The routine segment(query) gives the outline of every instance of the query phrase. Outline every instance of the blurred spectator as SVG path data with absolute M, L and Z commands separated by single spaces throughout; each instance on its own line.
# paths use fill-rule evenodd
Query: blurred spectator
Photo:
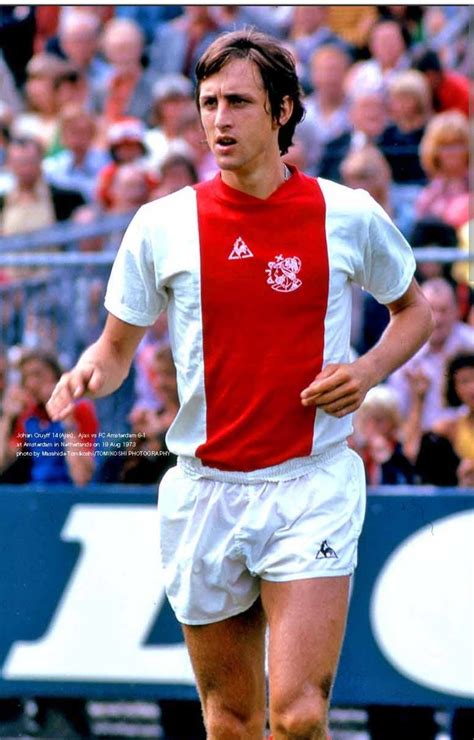
M 29 481 L 47 483 L 72 482 L 78 485 L 85 485 L 92 477 L 94 466 L 93 449 L 98 428 L 93 403 L 85 398 L 78 401 L 70 415 L 63 422 L 51 422 L 46 412 L 45 405 L 62 372 L 55 356 L 38 350 L 34 350 L 25 353 L 20 360 L 21 384 L 7 388 L 3 402 L 3 415 L 0 422 L 0 462 L 3 468 L 21 458 L 21 452 L 26 453 L 29 464 Z
M 279 39 L 284 39 L 288 32 L 291 22 L 293 11 L 293 7 L 289 6 L 280 6 L 232 5 L 226 5 L 212 6 L 213 15 L 217 22 L 219 27 L 224 29 L 235 30 L 242 29 L 246 27 L 257 27 L 261 32 L 266 33 Z
M 179 140 L 184 141 L 188 148 L 189 155 L 191 156 L 198 176 L 198 182 L 212 178 L 218 171 L 217 165 L 215 159 L 210 150 L 203 132 L 200 117 L 195 105 L 192 105 L 183 116 L 181 122 L 176 131 Z
M 435 278 L 424 283 L 422 289 L 432 308 L 434 328 L 429 340 L 411 359 L 389 377 L 388 384 L 396 391 L 399 401 L 401 412 L 405 419 L 408 415 L 411 403 L 411 385 L 416 382 L 428 382 L 428 387 L 424 399 L 421 421 L 421 427 L 423 431 L 430 429 L 435 421 L 456 416 L 452 409 L 445 409 L 443 396 L 445 365 L 451 356 L 462 351 L 474 352 L 474 329 L 458 320 L 459 312 L 454 291 L 450 284 L 442 278 Z
M 149 436 L 166 434 L 176 416 L 179 406 L 176 382 L 176 371 L 170 347 L 165 344 L 160 344 L 154 349 L 151 366 L 152 372 L 150 377 L 155 394 L 161 401 L 161 407 L 159 411 L 141 407 L 135 407 L 131 413 L 132 424 L 141 418 L 141 426 Z
M 34 6 L 22 5 L 12 5 L 0 4 L 0 48 L 6 63 L 13 75 L 16 86 L 20 88 L 24 85 L 26 67 L 33 53 L 33 43 L 35 31 L 35 20 L 36 10 Z
M 180 154 L 170 154 L 164 161 L 161 166 L 160 173 L 160 182 L 157 188 L 153 190 L 150 196 L 151 200 L 173 193 L 186 186 L 192 186 L 198 182 L 198 177 L 192 159 Z
M 110 266 L 84 265 L 75 278 L 70 303 L 72 308 L 69 320 L 76 342 L 76 348 L 77 354 L 81 352 L 99 337 L 106 318 L 106 311 L 103 305 L 107 281 L 110 270 Z M 100 252 L 112 248 L 110 237 L 98 236 L 81 238 L 75 245 L 80 252 Z M 97 223 L 103 214 L 97 205 L 88 204 L 76 210 L 72 219 L 75 224 L 86 225 Z
M 456 232 L 453 227 L 434 217 L 427 217 L 417 221 L 413 228 L 411 235 L 410 242 L 413 247 L 421 248 L 426 247 L 456 247 L 458 242 Z M 443 277 L 453 285 L 453 280 L 450 273 L 451 267 L 451 263 L 442 263 L 438 261 L 421 261 L 417 263 L 416 276 L 417 280 L 422 284 L 427 280 L 437 277 Z M 464 313 L 461 314 L 464 319 Z
M 424 8 L 417 5 L 378 5 L 377 11 L 381 20 L 390 20 L 395 22 L 400 26 L 407 45 L 411 45 L 422 40 L 424 35 L 423 24 L 423 18 Z
M 27 78 L 25 86 L 25 91 L 27 110 L 16 117 L 12 126 L 12 133 L 17 136 L 30 136 L 39 139 L 42 143 L 47 153 L 53 153 L 58 146 L 59 132 L 58 116 L 59 112 L 55 86 L 55 81 L 64 70 L 65 62 L 54 55 L 43 52 L 32 57 L 26 68 Z
M 381 152 L 374 146 L 368 145 L 349 154 L 341 164 L 342 183 L 354 189 L 363 188 L 381 205 L 407 239 L 411 233 L 414 221 L 413 209 L 412 205 L 399 200 L 392 193 L 392 177 L 390 168 L 387 161 Z
M 308 158 L 308 150 L 301 136 L 299 136 L 297 132 L 293 137 L 293 141 L 286 154 L 282 157 L 282 161 L 286 164 L 294 165 L 302 172 L 310 174 L 310 168 Z
M 133 214 L 143 205 L 149 201 L 156 182 L 152 183 L 148 174 L 139 163 L 129 162 L 131 163 L 119 165 L 110 186 L 110 204 L 108 208 L 109 213 L 124 214 Z M 126 230 L 122 229 L 109 234 L 107 241 L 107 250 L 117 251 Z
M 408 40 L 404 34 L 398 22 L 390 20 L 386 21 L 382 20 L 375 24 L 370 32 L 369 45 L 371 58 L 366 61 L 356 63 L 351 69 L 347 82 L 347 88 L 350 95 L 359 91 L 378 90 L 385 89 L 392 76 L 397 72 L 408 67 L 407 48 Z
M 59 73 L 54 82 L 54 86 L 56 101 L 60 117 L 63 108 L 68 105 L 75 104 L 85 108 L 87 107 L 89 95 L 89 87 L 86 77 L 78 70 L 73 66 L 66 63 L 63 71 Z
M 94 116 L 79 106 L 72 104 L 61 110 L 59 121 L 60 125 L 60 138 L 64 149 L 51 157 L 47 157 L 43 162 L 43 169 L 47 181 L 57 187 L 69 189 L 73 188 L 79 191 L 85 201 L 90 202 L 94 200 L 97 186 L 98 173 L 111 161 L 110 155 L 93 145 L 96 132 L 96 122 Z
M 411 231 L 413 220 L 413 210 L 412 206 L 394 196 L 391 172 L 387 162 L 380 151 L 370 144 L 350 153 L 343 161 L 341 165 L 342 178 L 345 185 L 352 188 L 364 188 L 383 207 L 402 232 L 406 238 Z M 352 342 L 357 353 L 364 354 L 378 342 L 389 321 L 389 313 L 387 307 L 379 302 L 369 294 L 353 285 L 353 307 Z
M 298 5 L 294 6 L 289 35 L 289 39 L 295 52 L 296 57 L 300 65 L 300 81 L 306 90 L 311 90 L 311 74 L 310 65 L 313 54 L 319 47 L 329 44 L 340 44 L 344 46 L 342 42 L 330 29 L 328 25 L 328 6 Z
M 451 205 L 461 197 L 468 198 L 469 190 L 468 168 L 469 164 L 469 132 L 468 121 L 461 112 L 451 111 L 439 114 L 432 119 L 428 125 L 422 140 L 420 150 L 423 167 L 430 178 L 429 184 L 423 189 L 416 202 L 416 211 L 419 218 L 429 215 L 437 217 L 444 220 Z
M 156 383 L 154 377 L 156 370 L 154 359 L 157 349 L 169 344 L 168 330 L 167 325 L 167 315 L 164 311 L 150 328 L 149 327 L 138 347 L 134 360 L 133 366 L 135 370 L 135 390 L 136 400 L 133 408 L 148 408 L 159 412 L 163 406 L 163 399 L 156 394 Z
M 469 117 L 469 81 L 467 77 L 456 72 L 443 69 L 441 62 L 437 53 L 430 49 L 421 54 L 415 61 L 415 68 L 424 74 L 428 81 L 432 92 L 433 107 L 436 112 L 442 112 L 450 110 L 457 110 Z
M 102 88 L 111 73 L 110 65 L 99 55 L 99 47 L 101 27 L 101 21 L 95 13 L 85 10 L 79 11 L 77 6 L 60 19 L 58 36 L 50 39 L 47 44 L 47 50 L 65 58 L 87 79 L 89 91 L 94 91 Z
M 349 116 L 349 104 L 344 87 L 344 80 L 351 62 L 350 58 L 344 50 L 334 45 L 327 44 L 321 46 L 316 50 L 311 58 L 311 83 L 315 91 L 305 99 L 304 103 L 306 111 L 305 117 L 298 127 L 298 136 L 304 141 L 310 170 L 315 175 L 323 147 L 328 141 L 348 132 L 350 127 Z
M 406 426 L 406 450 L 416 465 L 422 483 L 445 486 L 449 485 L 474 486 L 474 353 L 461 353 L 454 356 L 448 363 L 446 371 L 445 398 L 446 405 L 452 408 L 463 407 L 463 413 L 455 418 L 435 421 L 429 431 L 423 434 L 422 423 L 423 405 L 428 386 L 426 380 L 418 380 L 412 385 L 413 400 Z
M 474 326 L 474 305 L 473 270 L 472 263 L 468 261 L 471 248 L 471 237 L 474 227 L 474 220 L 467 221 L 457 232 L 458 242 L 459 247 L 466 255 L 466 261 L 459 261 L 454 264 L 451 271 L 453 277 L 456 282 L 456 289 L 460 306 L 460 311 L 462 319 L 471 326 Z
M 151 191 L 149 185 L 149 179 L 147 174 L 139 164 L 133 163 L 129 163 L 119 167 L 110 188 L 110 211 L 114 213 L 130 213 L 135 211 L 149 200 Z
M 414 469 L 403 453 L 401 442 L 402 420 L 395 392 L 385 386 L 377 386 L 370 390 L 354 417 L 354 433 L 351 439 L 351 446 L 359 453 L 364 463 L 368 485 L 391 485 L 412 484 L 414 480 Z
M 169 467 L 176 464 L 175 456 L 168 452 L 165 442 L 165 435 L 176 415 L 179 405 L 176 381 L 176 372 L 170 348 L 162 345 L 155 350 L 153 357 L 153 374 L 155 390 L 162 400 L 163 405 L 160 411 L 137 405 L 129 416 L 134 443 L 129 448 L 126 455 L 116 457 L 106 460 L 100 472 L 100 479 L 108 482 L 115 481 L 125 483 L 151 483 L 158 482 Z
M 151 92 L 151 83 L 142 65 L 142 60 L 144 49 L 144 36 L 139 25 L 130 20 L 113 18 L 105 25 L 101 41 L 103 51 L 106 59 L 112 68 L 110 75 L 100 87 L 94 92 L 96 109 L 102 111 L 105 125 L 115 122 L 126 116 L 132 116 L 146 121 L 150 112 Z
M 349 116 L 352 129 L 328 141 L 324 149 L 318 172 L 319 176 L 341 182 L 340 165 L 344 158 L 351 152 L 362 148 L 368 144 L 377 144 L 383 131 L 385 130 L 387 119 L 386 107 L 382 93 L 374 91 L 364 91 L 354 95 L 350 101 Z
M 150 115 L 150 122 L 151 128 L 145 132 L 145 142 L 150 152 L 149 160 L 151 172 L 159 169 L 163 160 L 171 151 L 173 142 L 180 137 L 183 124 L 192 115 L 197 115 L 193 94 L 193 86 L 190 80 L 181 74 L 166 74 L 157 80 L 152 89 L 152 103 Z M 205 138 L 201 129 L 201 139 Z
M 413 70 L 396 74 L 392 77 L 388 85 L 389 105 L 389 114 L 392 121 L 380 137 L 379 145 L 387 159 L 391 168 L 394 181 L 401 185 L 420 185 L 426 183 L 426 176 L 420 162 L 419 147 L 428 120 L 431 112 L 431 95 L 427 82 L 422 74 Z
M 97 185 L 97 201 L 105 209 L 112 207 L 112 189 L 114 180 L 120 167 L 125 164 L 138 163 L 145 171 L 145 156 L 148 152 L 145 142 L 145 125 L 137 118 L 126 118 L 115 123 L 109 128 L 107 140 L 112 161 L 104 167 L 99 173 Z M 150 191 L 156 184 L 148 174 Z
M 158 27 L 153 43 L 150 48 L 150 68 L 155 76 L 173 73 L 183 74 L 188 77 L 193 77 L 195 66 L 202 53 L 223 29 L 219 28 L 213 15 L 211 7 L 203 5 L 186 5 L 183 15 Z
M 14 187 L 6 193 L 0 196 L 0 233 L 4 235 L 23 233 L 51 225 L 58 221 L 67 220 L 76 208 L 84 204 L 84 200 L 79 192 L 49 185 L 44 178 L 41 166 L 43 152 L 40 143 L 34 139 L 20 138 L 10 140 L 7 151 L 7 166 L 15 177 Z
M 135 6 L 125 5 L 117 5 L 115 8 L 115 17 L 131 20 L 138 24 L 144 33 L 146 45 L 148 46 L 153 41 L 157 29 L 162 25 L 175 18 L 180 16 L 183 12 L 182 6 L 178 5 L 139 5 Z

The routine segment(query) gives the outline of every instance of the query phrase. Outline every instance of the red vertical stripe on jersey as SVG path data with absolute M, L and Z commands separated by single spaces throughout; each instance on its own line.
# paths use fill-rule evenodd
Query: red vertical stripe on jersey
M 266 200 L 261 200 L 227 187 L 219 178 L 196 186 L 197 195 L 201 264 L 201 293 L 206 414 L 206 440 L 195 452 L 204 464 L 224 470 L 249 471 L 278 464 L 292 458 L 310 455 L 312 448 L 316 408 L 301 406 L 300 393 L 322 368 L 324 344 L 324 323 L 327 307 L 329 275 L 325 225 L 325 202 L 316 180 L 296 173 Z M 229 259 L 237 240 L 237 258 Z

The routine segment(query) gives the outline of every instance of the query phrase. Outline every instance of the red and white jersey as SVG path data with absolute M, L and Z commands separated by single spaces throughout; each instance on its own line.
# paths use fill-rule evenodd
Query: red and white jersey
M 384 304 L 396 300 L 408 289 L 415 267 L 411 248 L 383 210 L 364 190 L 355 191 L 329 181 L 307 177 L 293 168 L 293 175 L 264 201 L 226 186 L 220 176 L 143 206 L 133 219 L 125 235 L 112 270 L 105 302 L 107 310 L 125 322 L 142 326 L 151 325 L 163 309 L 168 308 L 170 340 L 177 370 L 180 410 L 166 437 L 169 449 L 193 465 L 246 473 L 268 469 L 272 477 L 285 476 L 288 470 L 347 438 L 351 431 L 351 418 L 336 419 L 315 408 L 301 406 L 300 393 L 327 363 L 349 362 L 352 280 L 365 288 Z

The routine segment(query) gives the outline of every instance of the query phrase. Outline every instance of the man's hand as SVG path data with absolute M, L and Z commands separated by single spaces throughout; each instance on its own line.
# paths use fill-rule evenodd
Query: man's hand
M 301 394 L 301 401 L 304 406 L 316 405 L 330 415 L 340 418 L 358 409 L 372 384 L 369 380 L 367 370 L 361 360 L 348 364 L 329 364 L 319 373 L 315 379 Z
M 51 396 L 46 405 L 46 409 L 50 417 L 54 421 L 58 421 L 63 420 L 70 415 L 73 410 L 75 401 L 86 394 L 93 395 L 100 391 L 105 381 L 105 376 L 102 370 L 94 364 L 90 362 L 85 362 L 79 364 L 69 372 L 63 374 L 54 389 Z
M 406 367 L 405 376 L 409 385 L 410 391 L 412 396 L 412 400 L 417 401 L 424 402 L 427 393 L 431 384 L 431 380 L 421 368 L 411 369 Z

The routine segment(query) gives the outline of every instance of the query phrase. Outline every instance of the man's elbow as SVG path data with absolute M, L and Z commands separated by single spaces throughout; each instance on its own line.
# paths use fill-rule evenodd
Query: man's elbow
M 428 341 L 432 333 L 434 326 L 433 317 L 431 307 L 428 301 L 425 298 L 420 308 L 420 314 L 418 324 L 420 326 L 422 335 L 422 340 L 423 344 Z

